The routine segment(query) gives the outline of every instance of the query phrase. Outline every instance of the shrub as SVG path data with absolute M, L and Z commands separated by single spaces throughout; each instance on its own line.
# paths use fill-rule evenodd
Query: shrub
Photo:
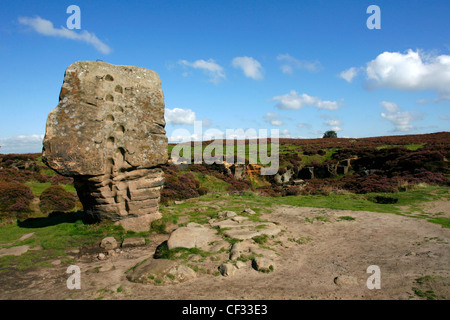
M 0 181 L 0 211 L 15 212 L 25 212 L 30 211 L 29 205 L 34 197 L 33 193 L 29 187 L 23 184 L 15 182 L 8 182 Z
M 161 193 L 161 203 L 168 204 L 170 201 L 187 199 L 197 197 L 202 194 L 207 194 L 208 189 L 200 187 L 200 182 L 197 180 L 192 172 L 188 172 L 183 174 L 179 174 L 179 172 L 174 165 L 169 167 L 164 167 L 165 177 L 165 184 L 164 188 Z
M 290 186 L 285 190 L 285 194 L 286 196 L 295 195 L 299 195 L 301 191 L 299 187 L 297 186 Z
M 75 206 L 76 201 L 76 197 L 59 186 L 51 186 L 44 190 L 40 197 L 40 202 L 39 206 L 41 211 L 45 213 L 56 211 L 68 211 L 72 210 Z
M 198 190 L 199 195 L 203 195 L 207 194 L 209 190 L 205 187 L 200 187 Z
M 379 196 L 374 196 L 368 199 L 371 201 L 376 203 L 385 204 L 394 204 L 398 202 L 398 199 L 394 197 L 384 196 L 383 196 L 377 195 Z

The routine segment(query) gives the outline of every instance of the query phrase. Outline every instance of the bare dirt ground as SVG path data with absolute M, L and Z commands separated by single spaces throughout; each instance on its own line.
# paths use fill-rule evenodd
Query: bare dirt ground
M 384 213 L 322 209 L 314 208 L 280 206 L 262 217 L 278 224 L 283 231 L 265 245 L 277 252 L 274 271 L 269 273 L 259 272 L 251 268 L 250 262 L 232 276 L 226 277 L 217 274 L 217 266 L 228 258 L 226 251 L 200 263 L 197 278 L 179 284 L 161 285 L 134 283 L 127 280 L 125 272 L 146 258 L 152 258 L 157 246 L 167 239 L 169 235 L 156 235 L 147 246 L 123 249 L 121 253 L 99 262 L 94 252 L 80 251 L 74 264 L 81 268 L 81 289 L 69 290 L 66 285 L 68 264 L 64 264 L 23 272 L 9 272 L 0 274 L 0 299 L 161 299 L 165 300 L 216 299 L 296 300 L 315 299 L 423 299 L 431 296 L 438 299 L 450 299 L 450 230 L 425 220 Z M 366 282 L 370 275 L 366 269 L 372 265 L 379 266 L 381 275 L 381 289 L 368 289 Z M 446 213 L 450 212 L 449 202 L 426 203 L 430 209 Z

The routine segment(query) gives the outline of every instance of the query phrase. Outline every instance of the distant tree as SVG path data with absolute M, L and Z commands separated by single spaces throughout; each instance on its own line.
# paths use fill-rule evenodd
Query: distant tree
M 337 133 L 335 131 L 329 130 L 331 131 L 326 131 L 323 136 L 323 138 L 337 138 Z

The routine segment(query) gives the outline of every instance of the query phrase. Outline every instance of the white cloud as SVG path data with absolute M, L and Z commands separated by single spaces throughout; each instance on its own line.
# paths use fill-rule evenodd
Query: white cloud
M 280 137 L 283 138 L 291 138 L 291 135 L 289 130 L 288 129 L 284 129 L 281 133 Z
M 282 62 L 281 69 L 283 73 L 288 74 L 292 74 L 294 71 L 294 69 L 301 70 L 306 70 L 312 72 L 317 72 L 321 70 L 322 66 L 319 61 L 311 61 L 299 60 L 295 58 L 288 54 L 279 54 L 276 59 L 281 62 Z
M 210 59 L 207 61 L 202 59 L 191 62 L 185 60 L 179 60 L 177 63 L 185 67 L 190 67 L 195 69 L 199 69 L 209 75 L 210 81 L 216 84 L 222 80 L 226 78 L 223 68 L 212 59 Z M 187 76 L 189 74 L 184 71 L 183 76 Z
M 38 16 L 34 18 L 28 17 L 19 17 L 18 19 L 19 23 L 29 26 L 38 33 L 43 35 L 50 36 L 60 37 L 73 40 L 77 40 L 85 42 L 95 47 L 99 51 L 104 54 L 108 54 L 112 51 L 110 47 L 98 39 L 96 35 L 85 30 L 82 30 L 80 34 L 72 30 L 67 29 L 61 26 L 59 29 L 53 27 L 53 23 L 49 20 L 43 19 Z
M 268 113 L 263 116 L 265 121 L 275 126 L 279 126 L 283 125 L 283 121 L 279 119 L 278 118 L 278 114 L 276 113 Z
M 406 53 L 392 52 L 385 52 L 379 55 L 373 60 L 367 63 L 366 71 L 369 84 L 375 88 L 389 88 L 407 91 L 414 91 L 431 90 L 437 93 L 439 99 L 450 99 L 450 55 L 442 55 L 438 56 L 426 54 L 419 50 L 415 51 L 409 49 Z
M 195 132 L 193 133 L 188 130 L 184 128 L 178 128 L 171 133 L 167 135 L 170 143 L 176 143 L 192 141 L 201 141 L 216 140 L 220 140 L 225 139 L 226 133 L 218 129 L 212 128 L 208 129 L 204 132 Z
M 331 126 L 339 126 L 343 124 L 341 121 L 337 120 L 329 120 L 325 122 L 326 125 Z
M 387 113 L 381 113 L 382 117 L 390 121 L 395 127 L 395 131 L 407 132 L 415 129 L 415 127 L 409 123 L 412 121 L 419 120 L 420 116 L 414 114 L 406 111 L 402 111 L 401 109 L 396 103 L 383 101 L 379 104 L 386 109 Z
M 446 121 L 450 120 L 450 115 L 440 115 L 439 119 L 440 118 L 442 120 L 448 120 Z
M 210 127 L 212 125 L 212 121 L 211 120 L 204 117 L 202 121 L 202 126 L 205 127 Z
M 301 129 L 305 128 L 310 129 L 312 128 L 312 125 L 308 123 L 299 123 L 298 122 L 297 127 Z
M 343 129 L 337 126 L 335 126 L 331 128 L 332 131 L 339 132 L 343 130 Z
M 6 138 L 0 138 L 0 153 L 6 154 L 11 153 L 38 153 L 42 151 L 44 135 L 42 134 L 40 135 L 37 134 L 29 136 L 24 136 L 22 135 L 14 137 Z
M 324 101 L 317 97 L 313 97 L 306 94 L 299 95 L 294 89 L 290 93 L 280 96 L 276 96 L 271 99 L 271 101 L 280 101 L 276 105 L 277 108 L 285 110 L 288 109 L 293 110 L 297 110 L 303 107 L 308 106 L 313 106 L 319 109 L 334 110 L 338 109 L 340 105 L 335 101 Z
M 263 69 L 261 65 L 258 61 L 251 57 L 237 57 L 232 60 L 232 66 L 236 68 L 241 68 L 244 73 L 245 76 L 256 80 L 260 80 L 264 78 L 263 73 Z
M 339 76 L 348 82 L 351 83 L 353 79 L 357 76 L 359 72 L 359 68 L 353 67 L 350 68 L 341 72 Z
M 193 125 L 196 120 L 196 114 L 190 109 L 184 109 L 178 108 L 170 109 L 166 108 L 165 111 L 165 118 L 167 123 L 176 124 L 186 124 L 191 125 L 192 123 Z
M 415 102 L 418 104 L 426 104 L 430 102 L 429 100 L 425 99 L 420 99 Z

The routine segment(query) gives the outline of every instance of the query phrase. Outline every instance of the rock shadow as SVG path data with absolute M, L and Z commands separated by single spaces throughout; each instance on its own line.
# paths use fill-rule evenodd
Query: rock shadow
M 82 211 L 78 211 L 76 212 L 52 212 L 46 217 L 28 218 L 22 221 L 17 222 L 18 226 L 24 228 L 42 228 L 57 225 L 63 223 L 74 223 L 80 220 L 85 224 L 92 224 L 96 222 L 91 219 Z

